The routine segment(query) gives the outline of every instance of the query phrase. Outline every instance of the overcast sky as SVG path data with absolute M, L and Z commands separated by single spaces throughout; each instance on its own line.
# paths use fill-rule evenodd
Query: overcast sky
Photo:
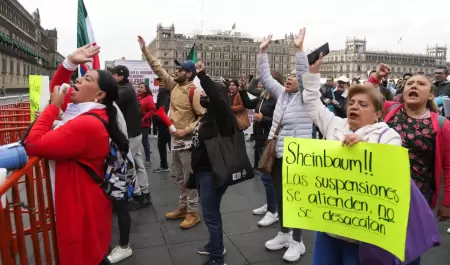
M 446 14 L 450 9 L 450 1 L 442 0 L 413 1 L 403 0 L 384 0 L 370 1 L 348 0 L 313 0 L 309 1 L 289 0 L 278 0 L 274 1 L 264 0 L 172 0 L 168 1 L 142 0 L 84 0 L 93 28 L 96 39 L 102 49 L 100 57 L 103 65 L 105 60 L 111 60 L 123 57 L 127 59 L 140 59 L 140 53 L 136 39 L 137 34 L 141 34 L 149 42 L 155 37 L 157 24 L 162 23 L 164 27 L 174 24 L 177 33 L 190 33 L 201 30 L 202 20 L 204 34 L 214 29 L 229 30 L 235 22 L 237 31 L 259 38 L 272 32 L 275 38 L 283 38 L 285 33 L 297 32 L 300 27 L 307 26 L 306 47 L 312 49 L 328 41 L 331 49 L 343 49 L 346 37 L 366 37 L 369 50 L 386 50 L 399 52 L 424 53 L 427 44 L 450 44 L 450 29 Z M 30 13 L 39 7 L 42 26 L 46 28 L 57 28 L 59 40 L 59 53 L 66 55 L 76 48 L 77 14 L 77 0 L 19 0 Z M 397 43 L 401 37 L 403 39 L 402 44 Z

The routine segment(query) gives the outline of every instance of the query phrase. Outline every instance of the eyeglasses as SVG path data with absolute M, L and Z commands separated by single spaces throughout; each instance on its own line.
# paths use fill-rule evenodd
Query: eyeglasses
M 433 74 L 438 75 L 442 75 L 446 73 L 442 72 L 436 72 Z

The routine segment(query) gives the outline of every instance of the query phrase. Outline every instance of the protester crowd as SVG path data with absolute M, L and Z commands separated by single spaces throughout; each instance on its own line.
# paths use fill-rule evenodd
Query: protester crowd
M 226 250 L 223 243 L 223 232 L 220 205 L 228 187 L 256 176 L 260 177 L 265 189 L 266 199 L 263 206 L 253 210 L 253 214 L 263 216 L 257 225 L 269 226 L 279 222 L 280 230 L 261 247 L 274 251 L 286 248 L 283 259 L 295 263 L 305 252 L 307 247 L 302 240 L 302 229 L 283 226 L 282 163 L 285 137 L 314 138 L 341 141 L 346 148 L 362 142 L 402 146 L 409 150 L 411 184 L 411 193 L 423 195 L 424 205 L 411 205 L 411 212 L 421 212 L 437 208 L 438 222 L 450 219 L 450 124 L 435 104 L 435 97 L 450 96 L 447 67 L 437 67 L 433 81 L 419 73 L 407 73 L 395 83 L 389 79 L 390 67 L 381 63 L 366 82 L 344 76 L 337 78 L 327 77 L 325 85 L 321 85 L 320 73 L 322 56 L 315 62 L 309 62 L 303 46 L 306 30 L 301 29 L 294 43 L 297 48 L 295 69 L 286 77 L 269 69 L 269 57 L 266 52 L 272 39 L 271 34 L 262 41 L 257 59 L 258 74 L 254 77 L 215 82 L 211 80 L 203 63 L 190 61 L 175 61 L 178 67 L 175 73 L 167 73 L 160 61 L 149 53 L 144 38 L 138 37 L 139 47 L 159 81 L 159 91 L 155 105 L 149 86 L 142 82 L 136 90 L 129 81 L 129 70 L 124 66 L 117 66 L 112 69 L 91 71 L 76 80 L 69 89 L 62 87 L 63 83 L 69 83 L 71 74 L 79 65 L 90 61 L 101 49 L 97 46 L 86 46 L 76 50 L 64 60 L 51 82 L 51 103 L 38 117 L 25 141 L 26 149 L 29 155 L 44 157 L 51 160 L 59 254 L 61 265 L 76 264 L 94 265 L 116 263 L 132 255 L 130 232 L 131 221 L 129 212 L 151 205 L 147 171 L 151 167 L 149 137 L 151 126 L 157 130 L 160 164 L 151 172 L 156 173 L 170 171 L 179 187 L 179 200 L 173 211 L 165 214 L 168 220 L 181 220 L 179 228 L 188 229 L 200 223 L 202 217 L 210 236 L 208 244 L 196 250 L 199 255 L 210 255 L 205 265 L 225 265 Z M 364 253 L 359 241 L 317 231 L 313 255 L 313 265 L 362 265 L 361 257 Z M 253 132 L 254 148 L 253 169 L 246 170 L 250 163 L 244 146 L 235 156 L 244 161 L 218 155 L 211 146 L 226 142 L 236 144 L 245 142 L 243 132 L 251 125 L 247 116 L 250 109 L 254 110 Z M 116 214 L 119 230 L 119 242 L 111 242 L 111 227 L 113 210 Z M 242 179 L 236 179 L 226 168 L 232 164 L 243 169 Z M 421 252 L 406 264 L 419 265 Z M 171 149 L 172 165 L 168 165 L 167 146 Z M 443 201 L 437 203 L 442 184 L 444 188 Z M 196 87 L 192 81 L 197 77 L 202 87 Z M 109 183 L 113 183 L 110 190 L 103 188 Z M 169 117 L 171 124 L 165 122 L 164 115 Z M 256 97 L 250 100 L 248 93 Z M 198 211 L 201 203 L 202 215 Z

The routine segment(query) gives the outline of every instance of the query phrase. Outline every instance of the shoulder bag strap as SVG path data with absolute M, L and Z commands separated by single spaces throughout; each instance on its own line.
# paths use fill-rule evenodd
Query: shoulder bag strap
M 380 143 L 381 139 L 381 138 L 384 134 L 385 133 L 389 130 L 389 128 L 385 128 L 380 134 L 378 138 L 377 144 L 378 143 Z
M 103 183 L 104 181 L 104 179 L 99 176 L 91 167 L 85 164 L 78 161 L 76 161 L 78 165 L 79 165 L 85 169 L 89 174 L 95 182 L 96 183 L 99 185 Z

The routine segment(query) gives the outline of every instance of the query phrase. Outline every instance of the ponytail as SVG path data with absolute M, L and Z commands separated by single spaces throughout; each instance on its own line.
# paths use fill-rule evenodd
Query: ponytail
M 439 114 L 440 113 L 439 109 L 436 104 L 434 100 L 434 98 L 432 99 L 427 100 L 426 104 L 426 108 L 430 109 L 431 112 L 434 112 Z
M 129 149 L 129 142 L 128 140 L 119 128 L 117 120 L 117 110 L 115 106 L 111 103 L 107 103 L 105 104 L 108 117 L 108 131 L 109 135 L 112 140 L 122 152 L 128 153 Z

